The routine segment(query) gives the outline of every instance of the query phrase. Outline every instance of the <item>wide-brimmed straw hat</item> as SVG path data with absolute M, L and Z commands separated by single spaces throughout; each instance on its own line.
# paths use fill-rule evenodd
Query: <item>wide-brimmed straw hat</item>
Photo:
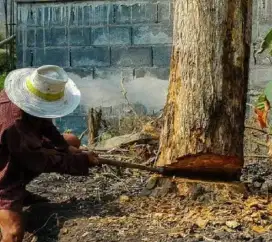
M 50 65 L 42 66 L 36 69 L 30 68 L 25 68 L 12 71 L 6 78 L 4 86 L 5 91 L 9 98 L 14 104 L 27 113 L 34 116 L 44 118 L 55 118 L 62 117 L 74 111 L 80 102 L 80 92 L 73 81 L 68 76 L 66 72 L 61 67 Z

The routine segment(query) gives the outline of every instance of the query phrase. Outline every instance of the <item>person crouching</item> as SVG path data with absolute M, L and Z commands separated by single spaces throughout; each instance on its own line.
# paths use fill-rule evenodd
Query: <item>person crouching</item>
M 39 174 L 55 172 L 62 174 L 69 174 L 75 176 L 87 176 L 90 168 L 99 164 L 98 158 L 96 154 L 92 152 L 77 152 L 72 148 L 73 152 L 64 152 L 56 147 L 45 145 L 44 138 L 46 132 L 49 138 L 53 129 L 49 128 L 45 133 L 46 124 L 52 127 L 49 120 L 62 117 L 74 111 L 80 102 L 80 92 L 73 81 L 69 78 L 66 72 L 58 66 L 49 65 L 34 69 L 25 68 L 12 71 L 5 80 L 5 92 L 9 100 L 21 110 L 20 115 L 10 112 L 11 119 L 14 114 L 17 118 L 13 117 L 13 121 L 0 126 L 0 227 L 2 235 L 2 242 L 22 242 L 24 235 L 24 226 L 22 216 L 22 210 L 26 193 L 26 185 Z M 57 135 L 65 149 L 69 149 L 69 145 L 62 140 L 64 139 Z M 5 106 L 0 106 L 0 115 L 5 112 Z

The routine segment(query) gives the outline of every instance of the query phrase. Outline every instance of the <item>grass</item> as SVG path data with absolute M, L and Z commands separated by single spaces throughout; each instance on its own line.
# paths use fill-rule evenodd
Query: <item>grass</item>
M 0 89 L 1 91 L 4 87 L 4 82 L 7 75 L 7 65 L 6 54 L 6 50 L 2 49 L 0 49 Z
M 6 50 L 4 49 L 0 49 L 0 75 L 2 75 L 7 70 L 7 66 L 9 65 L 7 65 Z
M 0 89 L 1 91 L 4 87 L 4 82 L 7 75 L 6 73 L 2 73 L 4 74 L 0 74 Z

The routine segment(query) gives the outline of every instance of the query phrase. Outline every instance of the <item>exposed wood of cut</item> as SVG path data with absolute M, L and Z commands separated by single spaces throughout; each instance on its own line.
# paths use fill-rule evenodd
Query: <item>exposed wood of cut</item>
M 252 0 L 176 0 L 174 4 L 174 18 L 173 47 L 171 64 L 170 79 L 167 101 L 164 112 L 164 125 L 161 136 L 161 151 L 157 164 L 159 166 L 171 166 L 191 172 L 197 171 L 203 172 L 207 171 L 215 173 L 222 170 L 231 175 L 239 173 L 243 165 L 243 138 L 249 65 L 250 49 Z

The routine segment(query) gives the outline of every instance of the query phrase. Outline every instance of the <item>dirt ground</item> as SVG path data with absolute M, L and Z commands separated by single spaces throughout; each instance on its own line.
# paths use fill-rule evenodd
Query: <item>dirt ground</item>
M 170 241 L 259 241 L 272 241 L 272 210 L 268 190 L 272 188 L 268 186 L 272 179 L 272 170 L 270 162 L 260 161 L 256 163 L 249 163 L 245 168 L 241 179 L 247 184 L 251 194 L 247 199 L 224 200 L 218 201 L 196 200 L 177 197 L 174 193 L 161 198 L 141 196 L 141 192 L 150 176 L 148 173 L 128 170 L 123 170 L 121 174 L 107 167 L 93 169 L 88 177 L 80 177 L 62 176 L 55 174 L 43 174 L 29 185 L 28 189 L 51 200 L 51 203 L 37 204 L 26 209 L 27 232 L 24 241 L 52 242 L 57 241 L 63 242 L 112 241 Z
M 218 241 L 248 241 L 261 242 L 272 241 L 272 160 L 266 158 L 267 148 L 252 142 L 253 138 L 264 139 L 260 132 L 248 129 L 245 136 L 245 153 L 247 158 L 241 179 L 242 183 L 246 186 L 249 193 L 248 197 L 221 197 L 213 196 L 206 191 L 196 191 L 196 196 L 190 197 L 181 197 L 172 192 L 163 197 L 144 196 L 143 189 L 151 175 L 150 173 L 127 169 L 119 170 L 105 166 L 92 169 L 88 177 L 79 177 L 63 176 L 56 174 L 43 174 L 35 180 L 28 186 L 28 190 L 50 199 L 51 203 L 37 204 L 25 209 L 25 214 L 27 231 L 24 241 L 29 242 L 82 242 L 93 241 L 100 242 L 127 241 L 131 242 L 150 241 L 154 242 L 199 241 L 213 242 Z M 150 165 L 155 154 L 156 144 L 153 148 L 145 145 L 131 152 L 119 152 L 116 157 L 129 162 L 138 162 Z

